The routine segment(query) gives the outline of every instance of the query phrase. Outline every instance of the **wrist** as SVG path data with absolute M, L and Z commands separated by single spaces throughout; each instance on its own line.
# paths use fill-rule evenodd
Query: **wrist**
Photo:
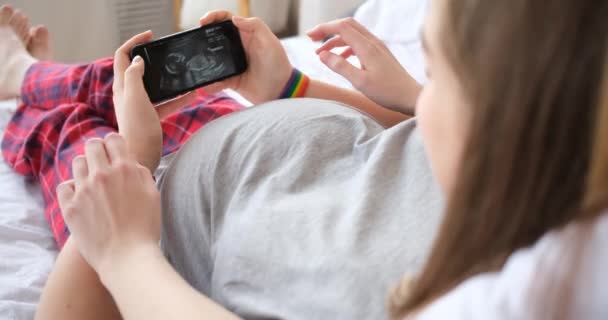
M 415 114 L 415 107 L 419 96 L 423 88 L 420 84 L 416 83 L 408 90 L 403 90 L 403 97 L 400 99 L 401 103 L 393 108 L 393 110 L 409 115 L 414 116 Z
M 153 176 L 160 163 L 161 157 L 162 156 L 161 152 L 151 152 L 143 153 L 143 152 L 135 155 L 135 160 L 140 164 L 148 169 Z
M 293 67 L 291 74 L 281 92 L 278 98 L 281 99 L 296 98 L 300 98 L 305 96 L 309 87 L 311 82 L 310 78 L 299 70 Z
M 132 139 L 130 135 L 123 135 L 126 141 L 127 145 L 127 149 L 134 159 L 140 164 L 144 166 L 150 170 L 153 175 L 160 162 L 162 155 L 162 149 L 158 146 L 162 145 L 162 139 L 160 142 L 156 140 L 147 142 L 142 139 L 137 143 Z
M 131 272 L 138 270 L 139 266 L 153 263 L 161 259 L 165 259 L 159 246 L 155 243 L 144 243 L 134 246 L 129 246 L 110 251 L 111 252 L 103 263 L 101 263 L 97 271 L 101 282 L 111 292 L 114 287 L 129 279 Z

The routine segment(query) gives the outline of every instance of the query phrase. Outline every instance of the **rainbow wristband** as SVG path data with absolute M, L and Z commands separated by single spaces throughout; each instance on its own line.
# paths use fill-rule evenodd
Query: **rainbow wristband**
M 304 97 L 308 88 L 310 82 L 310 78 L 297 69 L 294 68 L 290 77 L 285 87 L 282 91 L 279 99 L 295 98 Z

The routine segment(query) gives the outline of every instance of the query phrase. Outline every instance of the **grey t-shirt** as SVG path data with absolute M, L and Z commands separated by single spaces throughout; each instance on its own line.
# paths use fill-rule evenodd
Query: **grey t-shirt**
M 404 273 L 417 271 L 425 259 L 440 219 L 441 199 L 427 162 L 415 120 L 410 120 L 388 129 L 361 112 L 338 103 L 312 99 L 298 99 L 272 102 L 218 119 L 197 132 L 175 156 L 159 181 L 162 193 L 163 217 L 162 247 L 172 265 L 193 287 L 246 319 L 386 319 L 385 302 L 389 290 Z

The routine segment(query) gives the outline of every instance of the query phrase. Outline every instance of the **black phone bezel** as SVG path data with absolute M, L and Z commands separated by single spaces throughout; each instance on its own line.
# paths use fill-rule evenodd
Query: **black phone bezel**
M 161 45 L 172 40 L 198 32 L 204 32 L 205 30 L 219 26 L 229 29 L 231 33 L 228 37 L 234 44 L 231 57 L 234 61 L 235 67 L 235 72 L 219 78 L 210 81 L 198 83 L 193 86 L 168 94 L 162 95 L 158 92 L 152 92 L 150 88 L 149 81 L 145 71 L 143 78 L 144 86 L 152 103 L 156 104 L 165 101 L 169 100 L 194 90 L 229 78 L 241 74 L 246 71 L 248 65 L 246 56 L 238 28 L 229 20 L 187 30 L 163 37 L 153 41 L 135 46 L 130 53 L 130 59 L 132 60 L 139 55 L 144 61 L 146 70 L 151 67 L 151 63 L 146 55 L 144 49 L 148 46 L 152 46 Z

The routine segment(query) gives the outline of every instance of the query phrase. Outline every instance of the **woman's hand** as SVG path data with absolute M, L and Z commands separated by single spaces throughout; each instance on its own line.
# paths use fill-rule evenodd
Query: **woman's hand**
M 229 11 L 211 11 L 201 18 L 200 24 L 205 25 L 231 19 L 239 31 L 248 61 L 248 67 L 245 73 L 211 85 L 205 89 L 209 92 L 213 92 L 228 88 L 235 90 L 253 103 L 257 104 L 277 99 L 292 73 L 292 67 L 283 47 L 278 39 L 264 22 L 258 18 L 245 18 L 233 16 Z
M 157 106 L 153 106 L 143 85 L 144 64 L 143 59 L 134 59 L 131 64 L 130 57 L 130 52 L 136 45 L 148 42 L 152 39 L 152 33 L 148 31 L 137 35 L 126 42 L 116 51 L 114 59 L 114 70 L 113 97 L 119 132 L 125 139 L 128 151 L 134 155 L 137 161 L 143 164 L 153 173 L 161 159 L 162 143 L 162 132 L 160 120 L 177 110 L 190 103 L 196 98 L 196 94 L 192 92 Z
M 421 87 L 407 72 L 401 65 L 382 41 L 373 35 L 364 27 L 352 18 L 346 18 L 317 26 L 306 34 L 314 41 L 319 41 L 333 35 L 331 39 L 324 43 L 317 51 L 322 62 L 335 72 L 341 75 L 351 82 L 356 89 L 360 91 L 370 99 L 380 105 L 396 111 L 413 114 L 416 101 Z M 357 56 L 362 64 L 360 69 L 349 63 L 346 59 L 352 55 Z M 329 51 L 341 47 L 347 48 L 339 56 Z
M 85 149 L 86 156 L 76 157 L 73 161 L 73 179 L 58 186 L 57 193 L 60 206 L 73 238 L 85 260 L 101 275 L 111 269 L 113 264 L 141 249 L 147 250 L 154 246 L 158 246 L 160 235 L 160 196 L 150 172 L 134 160 L 127 150 L 127 143 L 119 134 L 110 134 L 104 139 L 93 139 L 86 142 Z

